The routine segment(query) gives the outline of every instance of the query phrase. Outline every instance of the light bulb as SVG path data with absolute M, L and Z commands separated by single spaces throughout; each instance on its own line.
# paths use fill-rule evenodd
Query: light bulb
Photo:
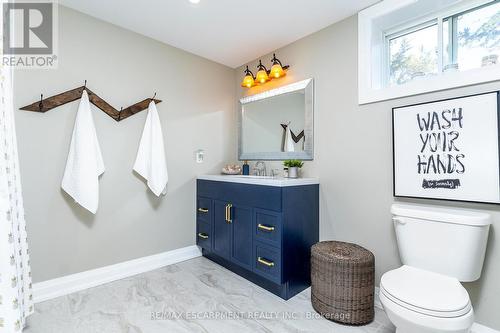
M 255 83 L 254 79 L 252 75 L 246 75 L 243 80 L 241 86 L 244 87 L 250 88 L 254 86 L 255 84 Z
M 276 64 L 271 67 L 270 73 L 273 78 L 279 78 L 286 75 L 286 72 L 285 72 L 280 64 Z
M 269 77 L 266 71 L 262 69 L 258 71 L 256 75 L 256 78 L 259 83 L 262 84 L 266 83 L 269 79 Z

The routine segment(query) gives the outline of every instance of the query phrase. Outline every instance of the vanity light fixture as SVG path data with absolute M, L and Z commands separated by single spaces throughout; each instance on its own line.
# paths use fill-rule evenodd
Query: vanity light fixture
M 256 77 L 257 83 L 262 84 L 263 84 L 270 80 L 268 73 L 269 73 L 266 67 L 262 64 L 261 60 L 259 60 L 259 65 L 257 66 L 258 70 Z
M 290 66 L 288 65 L 283 66 L 282 62 L 273 54 L 271 69 L 269 70 L 263 65 L 260 59 L 257 68 L 257 74 L 254 76 L 247 66 L 245 72 L 244 70 L 245 76 L 241 84 L 242 87 L 250 88 L 258 84 L 262 85 L 271 80 L 279 78 L 285 76 L 287 71 Z
M 253 74 L 249 69 L 247 65 L 245 72 L 244 70 L 245 76 L 241 84 L 242 87 L 245 87 L 250 88 L 254 86 L 255 86 L 255 78 Z
M 278 78 L 282 77 L 286 75 L 286 71 L 289 67 L 289 65 L 287 65 L 283 66 L 280 60 L 276 58 L 276 54 L 273 54 L 273 58 L 271 59 L 272 65 L 270 72 L 271 79 L 272 78 Z

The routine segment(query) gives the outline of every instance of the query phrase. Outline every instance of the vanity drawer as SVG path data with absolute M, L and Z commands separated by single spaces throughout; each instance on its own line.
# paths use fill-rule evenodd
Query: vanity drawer
M 281 249 L 282 222 L 281 213 L 265 210 L 259 209 L 255 209 L 254 226 L 254 239 L 259 241 L 273 246 Z
M 197 223 L 196 234 L 196 244 L 201 247 L 207 250 L 211 250 L 212 248 L 212 231 L 211 224 L 207 223 L 203 221 L 198 221 Z
M 211 223 L 213 213 L 212 200 L 207 198 L 202 197 L 198 197 L 197 200 L 197 221 L 203 221 L 207 223 Z
M 255 185 L 228 182 L 204 180 L 197 179 L 197 192 L 199 196 L 214 199 L 231 203 L 238 203 L 245 206 L 270 210 L 280 212 L 282 208 L 282 192 L 280 187 L 271 186 Z
M 261 242 L 255 241 L 254 244 L 254 255 L 253 272 L 271 281 L 276 283 L 281 284 L 281 249 L 270 246 Z

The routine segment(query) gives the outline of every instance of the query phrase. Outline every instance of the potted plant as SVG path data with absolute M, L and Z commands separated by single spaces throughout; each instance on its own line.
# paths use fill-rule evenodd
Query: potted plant
M 288 177 L 291 178 L 298 178 L 298 169 L 302 167 L 303 166 L 303 162 L 300 160 L 285 160 L 283 164 L 284 164 L 284 166 L 288 168 Z

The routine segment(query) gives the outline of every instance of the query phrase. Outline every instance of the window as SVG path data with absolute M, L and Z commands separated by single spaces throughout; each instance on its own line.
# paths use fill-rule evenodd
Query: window
M 445 69 L 449 68 L 463 70 L 467 70 L 484 66 L 497 62 L 500 52 L 500 2 L 497 1 L 481 7 L 449 17 L 444 20 L 443 27 L 444 55 Z
M 359 103 L 363 104 L 447 89 L 490 82 L 500 82 L 500 0 L 384 0 L 358 13 L 358 73 Z
M 438 70 L 437 62 L 437 56 L 438 40 L 437 36 L 438 28 L 436 22 L 428 26 L 420 27 L 416 30 L 407 32 L 399 36 L 392 36 L 388 37 L 389 45 L 389 83 L 392 85 L 398 85 L 428 75 L 432 75 L 436 74 Z
M 428 22 L 386 35 L 386 44 L 388 48 L 388 61 L 386 86 L 391 86 L 404 84 L 413 80 L 417 80 L 444 72 L 463 71 L 488 66 L 499 62 L 500 46 L 500 1 L 497 0 L 453 15 L 441 17 Z M 438 38 L 441 33 L 443 38 Z

